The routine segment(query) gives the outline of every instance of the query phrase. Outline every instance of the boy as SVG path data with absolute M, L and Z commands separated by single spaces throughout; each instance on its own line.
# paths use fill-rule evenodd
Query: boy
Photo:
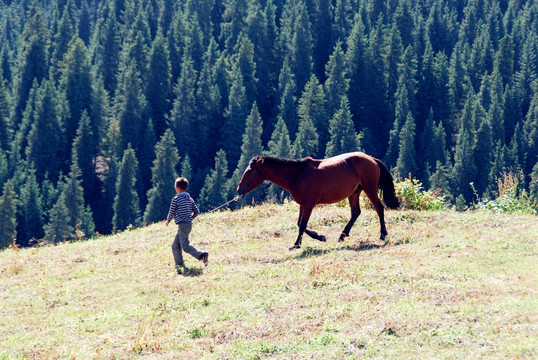
M 188 237 L 192 227 L 192 220 L 199 214 L 199 210 L 193 200 L 187 192 L 189 185 L 187 178 L 180 177 L 175 180 L 175 188 L 177 195 L 172 199 L 166 223 L 167 227 L 173 218 L 178 227 L 178 230 L 173 243 L 172 248 L 176 269 L 180 275 L 183 271 L 184 267 L 184 263 L 182 254 L 182 250 L 188 253 L 197 259 L 203 262 L 206 267 L 208 263 L 208 253 L 199 251 L 190 244 Z

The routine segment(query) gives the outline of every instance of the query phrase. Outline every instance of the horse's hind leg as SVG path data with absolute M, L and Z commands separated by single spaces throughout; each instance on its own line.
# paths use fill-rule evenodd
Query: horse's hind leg
M 349 233 L 355 222 L 360 215 L 361 212 L 359 200 L 362 189 L 359 184 L 358 190 L 348 197 L 349 204 L 351 209 L 351 217 L 344 229 L 338 240 L 338 242 L 344 241 L 344 238 L 349 236 Z
M 388 233 L 386 229 L 384 218 L 384 207 L 380 200 L 378 196 L 377 190 L 377 186 L 371 186 L 363 188 L 371 202 L 378 215 L 380 223 L 380 240 L 385 240 L 385 237 Z

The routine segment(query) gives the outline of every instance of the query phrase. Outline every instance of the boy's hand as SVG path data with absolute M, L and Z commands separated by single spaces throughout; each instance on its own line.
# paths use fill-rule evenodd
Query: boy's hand
M 165 223 L 166 226 L 168 226 L 170 222 L 168 219 Z

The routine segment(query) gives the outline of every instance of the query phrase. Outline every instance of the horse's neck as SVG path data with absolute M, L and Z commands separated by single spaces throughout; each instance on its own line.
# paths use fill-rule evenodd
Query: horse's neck
M 277 164 L 269 164 L 263 171 L 265 180 L 269 181 L 283 188 L 291 193 L 291 182 L 296 179 L 300 171 L 303 171 L 299 167 L 291 166 L 285 166 Z

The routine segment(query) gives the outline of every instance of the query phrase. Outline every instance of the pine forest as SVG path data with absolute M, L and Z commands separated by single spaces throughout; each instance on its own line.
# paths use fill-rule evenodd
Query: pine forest
M 0 0 L 0 247 L 31 245 L 37 241 L 62 241 L 115 232 L 164 220 L 174 193 L 174 178 L 182 175 L 190 180 L 189 192 L 203 212 L 234 198 L 237 184 L 251 157 L 258 154 L 290 158 L 323 158 L 351 151 L 362 151 L 384 161 L 396 177 L 419 179 L 426 189 L 441 189 L 451 203 L 469 203 L 494 194 L 497 180 L 510 172 L 519 179 L 521 188 L 538 198 L 538 1 L 532 0 L 19 0 Z M 263 185 L 242 204 L 286 197 L 278 187 Z

